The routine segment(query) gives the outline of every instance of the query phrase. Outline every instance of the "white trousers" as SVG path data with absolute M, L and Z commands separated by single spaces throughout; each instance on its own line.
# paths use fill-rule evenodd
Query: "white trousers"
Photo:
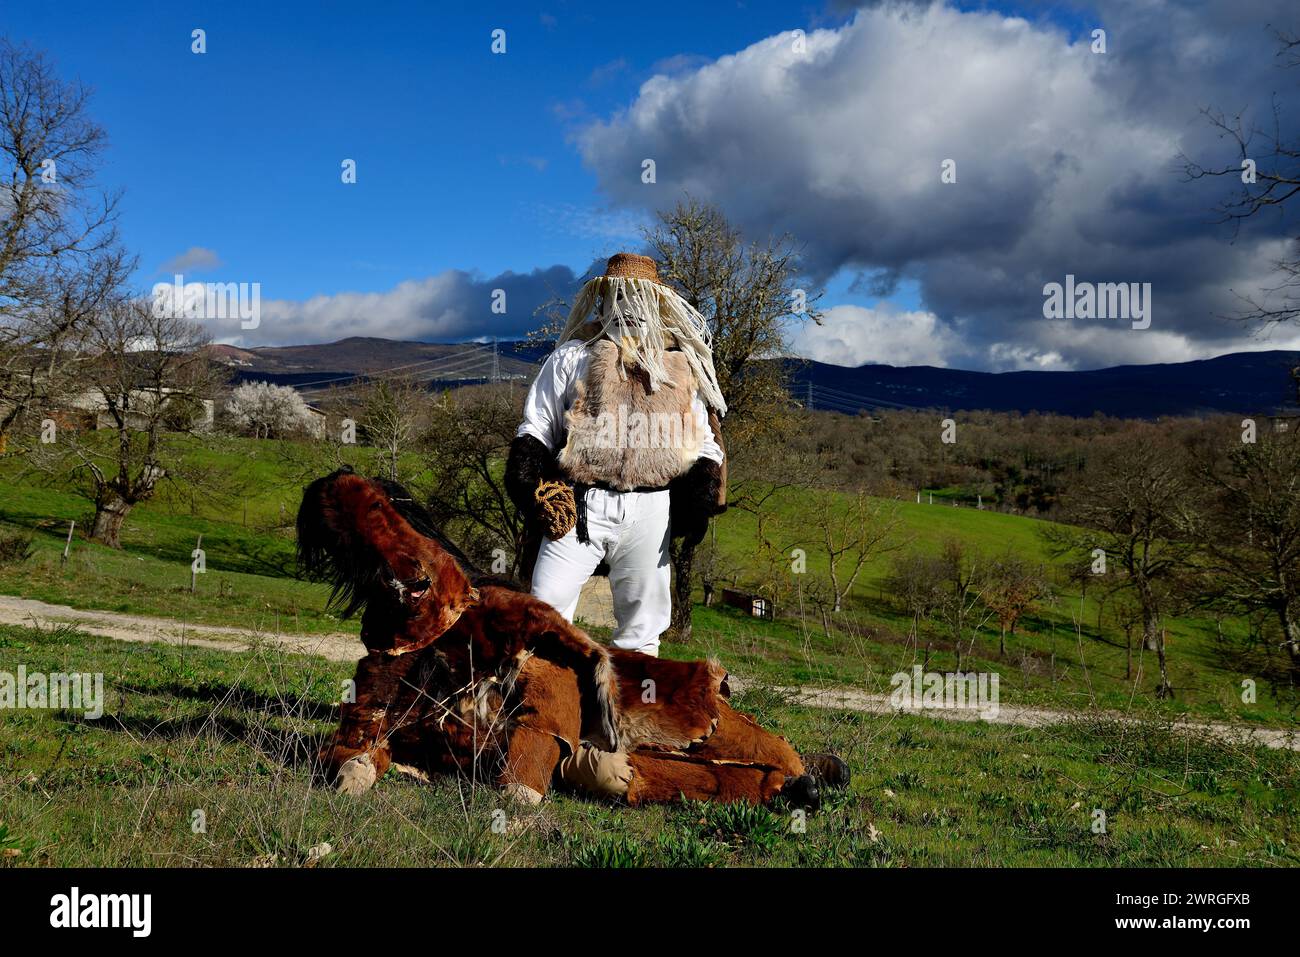
M 556 542 L 544 536 L 532 576 L 532 594 L 553 606 L 570 622 L 573 618 L 582 588 L 602 559 L 608 561 L 614 613 L 617 623 L 612 642 L 614 646 L 657 656 L 660 636 L 671 623 L 669 492 L 614 492 L 593 488 L 586 492 L 588 543 L 578 542 L 576 527 Z

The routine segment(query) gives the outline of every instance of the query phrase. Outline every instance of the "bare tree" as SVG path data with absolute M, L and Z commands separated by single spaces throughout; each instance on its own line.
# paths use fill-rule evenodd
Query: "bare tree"
M 1131 595 L 1111 603 L 1110 618 L 1124 631 L 1126 647 L 1126 663 L 1125 680 L 1133 679 L 1133 634 L 1135 629 L 1140 630 L 1142 623 L 1142 611 L 1139 603 Z M 1138 679 L 1142 677 L 1139 672 Z
M 1116 590 L 1132 593 L 1141 611 L 1144 647 L 1156 653 L 1161 671 L 1157 697 L 1171 697 L 1174 690 L 1169 680 L 1162 617 L 1174 586 L 1191 566 L 1195 550 L 1185 535 L 1187 505 L 1194 491 L 1189 479 L 1189 465 L 1180 447 L 1166 439 L 1155 426 L 1144 426 L 1140 431 L 1106 442 L 1089 464 L 1085 480 L 1066 512 L 1066 519 L 1082 528 L 1063 525 L 1046 526 L 1043 533 L 1055 553 L 1072 555 L 1077 561 L 1090 557 L 1093 563 L 1120 574 Z
M 518 425 L 522 397 L 516 397 L 507 385 L 484 385 L 444 393 L 431 407 L 427 427 L 420 437 L 420 445 L 426 452 L 424 463 L 427 475 L 420 486 L 436 522 L 471 555 L 501 574 L 520 575 L 526 536 L 525 523 L 511 502 L 504 485 L 503 462 Z M 492 551 L 502 547 L 510 560 L 504 568 Z
M 97 319 L 88 339 L 89 354 L 80 371 L 91 411 L 109 426 L 106 442 L 97 433 L 68 435 L 58 443 L 58 460 L 74 474 L 86 478 L 96 508 L 88 538 L 118 548 L 123 521 L 135 506 L 152 498 L 160 481 L 180 466 L 181 453 L 168 430 L 177 426 L 175 410 L 209 398 L 222 374 L 208 361 L 203 333 L 190 321 L 159 313 L 145 300 L 123 300 L 114 304 Z
M 753 359 L 791 356 L 788 337 L 792 323 L 821 320 L 820 291 L 800 288 L 801 263 L 798 244 L 789 236 L 771 237 L 761 243 L 747 244 L 718 208 L 687 197 L 658 215 L 658 223 L 646 233 L 646 241 L 659 264 L 660 275 L 708 320 L 713 336 L 713 357 L 720 388 L 728 403 L 728 440 L 744 444 L 751 430 L 761 436 L 783 425 L 778 416 L 794 411 L 787 389 L 788 371 L 780 362 L 754 363 Z
M 747 551 L 749 572 L 744 578 L 777 607 L 783 607 L 786 598 L 795 594 L 808 598 L 824 590 L 808 586 L 800 579 L 796 588 L 793 549 L 807 538 L 807 527 L 789 520 L 791 496 L 801 496 L 816 480 L 817 470 L 815 458 L 806 454 L 806 450 L 787 445 L 782 447 L 781 456 L 772 456 L 770 447 L 765 454 L 753 446 L 742 446 L 730 460 L 731 476 L 740 476 L 729 482 L 729 509 L 752 515 L 754 524 Z M 740 579 L 739 569 L 734 569 L 732 580 Z
M 897 535 L 902 520 L 895 504 L 874 499 L 860 492 L 844 501 L 844 495 L 824 490 L 813 492 L 811 507 L 800 514 L 800 520 L 815 529 L 815 536 L 807 541 L 826 555 L 832 612 L 839 613 L 865 567 L 872 561 L 904 545 Z
M 983 601 L 993 613 L 999 625 L 999 656 L 1006 654 L 1006 635 L 1013 634 L 1021 618 L 1032 609 L 1037 602 L 1049 596 L 1051 592 L 1050 585 L 1042 567 L 1034 565 L 1008 552 L 988 563 L 986 584 L 983 594 Z
M 1211 460 L 1202 464 L 1200 474 L 1208 485 L 1203 507 L 1187 513 L 1186 530 L 1196 542 L 1207 564 L 1201 580 L 1203 593 L 1245 613 L 1264 610 L 1274 616 L 1294 674 L 1300 677 L 1300 432 L 1269 432 L 1260 435 L 1255 443 L 1237 443 L 1222 461 Z
M 100 192 L 94 181 L 106 140 L 104 131 L 88 117 L 89 92 L 79 84 L 63 82 L 43 54 L 0 37 L 0 448 L 23 413 L 56 390 L 66 361 L 76 357 L 87 326 L 133 267 L 118 247 L 115 223 L 118 195 Z
M 13 306 L 0 324 L 0 454 L 6 451 L 17 426 L 35 412 L 77 388 L 77 377 L 92 323 L 114 298 L 133 264 L 121 250 L 116 248 L 79 262 L 64 263 L 52 271 L 41 300 Z
M 912 635 L 914 648 L 919 648 L 921 622 L 930 618 L 938 608 L 943 594 L 943 571 L 941 561 L 937 556 L 911 551 L 894 558 L 886 583 L 886 589 L 912 618 Z
M 1206 165 L 1185 157 L 1184 168 L 1188 179 L 1226 180 L 1234 185 L 1233 193 L 1217 207 L 1222 221 L 1232 224 L 1234 235 L 1244 221 L 1271 212 L 1280 212 L 1300 191 L 1300 144 L 1289 129 L 1284 128 L 1287 113 L 1274 96 L 1269 117 L 1262 123 L 1252 120 L 1243 112 L 1229 115 L 1221 110 L 1205 110 L 1205 114 L 1222 138 L 1233 143 L 1233 162 Z M 1243 310 L 1237 318 L 1269 326 L 1300 321 L 1300 239 L 1288 244 L 1288 255 L 1274 262 L 1279 281 L 1262 296 L 1242 296 Z M 1285 68 L 1300 67 L 1300 38 L 1296 34 L 1274 29 L 1279 65 Z M 1300 366 L 1291 371 L 1300 397 Z
M 786 369 L 781 363 L 751 361 L 789 355 L 787 336 L 790 322 L 821 321 L 816 305 L 821 293 L 798 289 L 800 266 L 798 246 L 787 236 L 747 245 L 718 208 L 689 198 L 658 214 L 658 223 L 644 235 L 663 279 L 706 318 L 712 331 L 714 362 L 721 390 L 727 401 L 726 435 L 729 457 L 745 445 L 758 444 L 790 423 L 794 407 L 786 389 Z M 670 552 L 675 575 L 671 635 L 675 640 L 686 641 L 691 634 L 691 595 L 695 546 L 675 538 Z
M 720 584 L 737 581 L 740 573 L 740 566 L 721 549 L 717 541 L 717 526 L 711 526 L 708 534 L 697 550 L 695 556 L 695 572 L 701 583 L 703 603 L 705 607 L 712 607 Z
M 384 377 L 375 379 L 361 390 L 361 410 L 357 424 L 364 432 L 367 441 L 381 453 L 389 480 L 400 481 L 401 454 L 413 445 L 429 405 L 429 394 L 424 384 L 412 378 L 400 377 Z
M 969 652 L 973 652 L 978 630 L 986 624 L 991 614 L 983 600 L 987 586 L 987 571 L 980 556 L 969 552 L 958 539 L 948 539 L 942 545 L 938 562 L 933 567 L 939 577 L 938 600 L 934 613 L 953 641 L 956 658 L 956 671 L 961 674 L 963 659 L 963 642 L 969 632 Z

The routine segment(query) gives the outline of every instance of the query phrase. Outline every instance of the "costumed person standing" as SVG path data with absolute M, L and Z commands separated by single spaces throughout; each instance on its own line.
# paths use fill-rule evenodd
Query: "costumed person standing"
M 661 635 L 670 625 L 672 605 L 669 547 L 672 536 L 701 541 L 710 517 L 725 510 L 725 456 L 719 428 L 727 407 L 716 382 L 708 321 L 658 277 L 654 259 L 622 252 L 609 259 L 604 274 L 583 285 L 555 348 L 531 387 L 507 463 L 506 484 L 510 496 L 539 541 L 531 571 L 531 592 L 572 620 L 582 587 L 602 564 L 607 566 L 617 624 L 612 643 L 617 647 L 657 656 Z M 525 579 L 533 548 L 525 544 Z

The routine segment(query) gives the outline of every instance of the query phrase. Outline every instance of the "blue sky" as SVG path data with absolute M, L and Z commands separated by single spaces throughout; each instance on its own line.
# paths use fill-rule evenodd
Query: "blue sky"
M 391 4 L 325 3 L 82 2 L 14 5 L 5 14 L 6 31 L 50 52 L 65 75 L 76 75 L 95 88 L 94 114 L 112 138 L 104 181 L 127 188 L 122 225 L 125 239 L 141 255 L 141 280 L 151 283 L 160 266 L 192 246 L 213 250 L 223 264 L 210 275 L 261 278 L 264 295 L 298 299 L 348 289 L 377 290 L 449 267 L 490 273 L 563 263 L 580 270 L 610 248 L 604 231 L 634 235 L 639 216 L 623 212 L 600 217 L 603 202 L 568 137 L 575 124 L 626 104 L 657 62 L 682 55 L 714 58 L 781 30 L 808 23 L 785 4 L 666 3 L 650 16 L 640 4 L 554 4 L 548 12 L 534 4 Z M 356 185 L 340 183 L 340 164 L 347 157 L 359 164 Z M 190 32 L 197 27 L 207 31 L 207 54 L 192 54 Z M 506 29 L 507 54 L 491 54 L 491 30 Z
M 1234 247 L 1210 225 L 1214 195 L 1176 186 L 1175 156 L 1211 142 L 1200 109 L 1263 101 L 1277 85 L 1262 25 L 1294 16 L 1281 0 L 1240 0 L 1225 31 L 1222 6 L 1178 0 L 938 4 L 766 3 L 191 3 L 154 1 L 8 5 L 2 31 L 48 52 L 62 72 L 94 87 L 93 114 L 110 135 L 103 185 L 123 188 L 122 237 L 140 259 L 137 283 L 152 286 L 180 256 L 187 280 L 259 282 L 271 316 L 253 339 L 215 329 L 217 338 L 247 344 L 324 341 L 355 333 L 437 341 L 526 331 L 539 301 L 567 294 L 594 260 L 637 243 L 639 225 L 685 190 L 716 203 L 752 237 L 789 230 L 807 245 L 811 281 L 825 285 L 831 321 L 794 342 L 801 353 L 844 363 L 868 361 L 988 368 L 1083 368 L 1119 362 L 1167 361 L 1260 346 L 1217 319 L 1228 290 L 1263 285 L 1262 261 L 1286 230 L 1263 230 Z M 1042 282 L 1066 274 L 1155 282 L 1167 319 L 1142 339 L 1115 328 L 1044 326 L 1038 309 Z M 962 191 L 940 192 L 930 171 L 942 157 L 960 156 Z M 488 291 L 510 288 L 513 314 L 504 324 L 487 314 Z M 658 156 L 661 183 L 653 194 L 637 183 L 640 155 Z M 1088 32 L 1099 23 L 1111 32 L 1111 56 L 1089 58 Z M 807 31 L 809 60 L 792 64 L 786 53 L 791 29 Z M 342 160 L 357 161 L 357 184 L 340 182 Z M 193 29 L 206 30 L 207 53 L 191 53 Z M 490 52 L 495 28 L 506 30 L 506 55 Z M 889 277 L 883 298 L 861 279 Z

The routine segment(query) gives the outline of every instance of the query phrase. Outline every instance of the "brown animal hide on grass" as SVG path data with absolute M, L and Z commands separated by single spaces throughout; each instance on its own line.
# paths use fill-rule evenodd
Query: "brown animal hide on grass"
M 341 470 L 308 486 L 298 515 L 299 553 L 306 571 L 333 584 L 333 598 L 351 612 L 364 607 L 361 636 L 369 653 L 357 664 L 354 701 L 343 703 L 339 730 L 322 752 L 323 771 L 331 782 L 352 758 L 368 757 L 378 777 L 394 762 L 430 773 L 461 773 L 505 787 L 526 789 L 539 797 L 548 791 L 558 761 L 585 740 L 602 749 L 627 751 L 635 773 L 626 799 L 632 805 L 689 798 L 762 803 L 777 795 L 787 778 L 803 775 L 803 764 L 789 744 L 728 705 L 725 670 L 715 662 L 675 662 L 603 648 L 542 601 L 480 575 L 438 532 L 402 488 Z

